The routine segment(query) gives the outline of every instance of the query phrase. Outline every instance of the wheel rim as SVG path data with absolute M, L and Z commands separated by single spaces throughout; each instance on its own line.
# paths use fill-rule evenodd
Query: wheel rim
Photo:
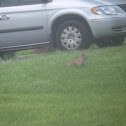
M 72 49 L 70 50 L 75 49 L 76 49 L 80 46 L 82 41 L 81 32 L 76 28 L 72 26 L 70 27 L 66 27 L 61 34 L 61 42 L 63 46 L 67 49 Z

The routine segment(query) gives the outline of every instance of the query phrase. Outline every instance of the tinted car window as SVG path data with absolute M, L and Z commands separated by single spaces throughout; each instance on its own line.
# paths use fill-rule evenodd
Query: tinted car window
M 18 0 L 0 0 L 0 3 L 1 7 L 12 6 L 18 6 Z
M 19 4 L 22 5 L 28 5 L 37 4 L 41 4 L 42 2 L 41 1 L 43 0 L 19 0 Z
M 3 7 L 8 7 L 15 6 L 28 5 L 37 4 L 41 4 L 42 2 L 42 0 L 0 0 L 0 6 Z

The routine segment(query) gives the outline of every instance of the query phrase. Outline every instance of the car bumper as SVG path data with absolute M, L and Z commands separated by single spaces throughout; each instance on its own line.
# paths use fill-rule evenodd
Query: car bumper
M 126 16 L 124 17 L 115 18 L 99 19 L 95 19 L 89 20 L 89 24 L 93 35 L 95 39 L 98 39 L 108 37 L 106 38 L 117 36 L 126 36 Z

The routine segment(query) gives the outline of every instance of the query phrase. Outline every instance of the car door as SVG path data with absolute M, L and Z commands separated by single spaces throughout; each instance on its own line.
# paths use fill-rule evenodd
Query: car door
M 0 7 L 0 49 L 5 49 L 18 48 L 22 47 L 23 48 L 41 44 L 48 43 L 47 27 L 47 18 L 45 8 L 45 4 L 41 1 L 43 0 L 1 0 Z

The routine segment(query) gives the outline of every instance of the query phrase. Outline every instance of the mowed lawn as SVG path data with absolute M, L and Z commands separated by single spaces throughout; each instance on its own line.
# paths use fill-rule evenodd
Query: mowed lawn
M 80 67 L 68 66 L 68 63 L 72 60 L 80 58 L 80 51 L 70 51 L 65 52 L 59 51 L 52 53 L 27 57 L 25 60 L 17 61 L 11 61 L 4 63 L 0 63 L 0 126 L 126 126 L 126 44 L 122 45 L 124 46 L 105 48 L 101 49 L 97 48 L 91 48 L 83 51 L 88 57 L 85 66 Z

